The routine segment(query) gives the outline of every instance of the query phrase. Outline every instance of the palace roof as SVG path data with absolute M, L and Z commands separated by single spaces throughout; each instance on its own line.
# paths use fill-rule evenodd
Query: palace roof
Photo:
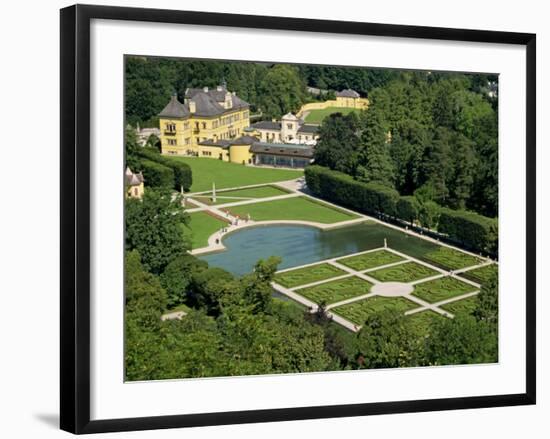
M 281 129 L 281 124 L 280 122 L 272 121 L 261 121 L 252 125 L 252 128 L 263 130 L 267 130 L 280 131 Z
M 298 130 L 298 133 L 302 133 L 315 134 L 318 132 L 319 128 L 319 126 L 318 125 L 314 125 L 304 124 L 305 125 L 301 125 Z
M 126 185 L 129 186 L 139 186 L 140 184 L 144 182 L 144 178 L 141 172 L 137 174 L 132 172 L 130 168 L 128 167 L 127 166 L 125 173 L 125 177 Z
M 230 94 L 232 105 L 228 110 L 224 106 L 226 96 L 229 92 L 225 87 L 219 86 L 215 89 L 211 90 L 207 88 L 202 89 L 196 88 L 189 88 L 186 90 L 185 97 L 186 102 L 183 104 L 179 102 L 176 95 L 172 96 L 170 101 L 166 107 L 159 113 L 159 117 L 187 118 L 192 114 L 197 116 L 210 117 L 222 115 L 237 110 L 248 108 L 249 104 L 234 94 Z M 195 111 L 191 113 L 189 104 L 189 100 L 195 102 Z
M 178 101 L 177 97 L 175 94 L 171 97 L 170 101 L 163 110 L 159 113 L 159 117 L 180 118 L 184 118 L 189 116 L 189 112 L 188 107 Z
M 346 89 L 338 92 L 336 92 L 336 96 L 339 97 L 359 98 L 360 97 L 359 93 L 354 90 L 350 89 Z
M 309 159 L 313 158 L 313 147 L 305 145 L 286 144 L 270 143 L 260 142 L 256 142 L 250 147 L 250 152 L 267 154 L 281 156 L 285 156 L 305 158 Z

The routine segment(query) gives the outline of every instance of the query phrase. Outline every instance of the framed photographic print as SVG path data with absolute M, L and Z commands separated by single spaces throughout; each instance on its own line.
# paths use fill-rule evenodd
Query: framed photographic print
M 531 34 L 211 13 L 76 5 L 61 12 L 61 428 L 74 433 L 85 433 L 535 404 L 535 35 Z

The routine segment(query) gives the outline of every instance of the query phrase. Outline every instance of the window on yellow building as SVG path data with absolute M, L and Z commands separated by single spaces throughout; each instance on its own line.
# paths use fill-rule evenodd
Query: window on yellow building
M 202 122 L 202 128 L 205 129 L 207 128 L 207 123 L 206 122 Z
M 175 139 L 167 139 L 168 145 L 173 146 L 177 145 L 177 140 Z
M 188 121 L 184 122 L 184 126 L 183 124 L 185 130 L 189 129 L 189 122 Z

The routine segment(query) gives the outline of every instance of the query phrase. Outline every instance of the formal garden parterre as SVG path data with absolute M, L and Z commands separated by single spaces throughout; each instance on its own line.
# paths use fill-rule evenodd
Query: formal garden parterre
M 433 265 L 387 247 L 383 247 L 337 258 L 333 258 L 313 264 L 280 271 L 276 275 L 272 284 L 276 290 L 309 307 L 312 312 L 321 308 L 336 322 L 354 332 L 358 332 L 366 319 L 381 312 L 388 310 L 404 314 L 408 323 L 412 325 L 419 334 L 427 335 L 434 322 L 457 315 L 471 313 L 475 307 L 476 295 L 480 292 L 481 284 L 461 275 L 479 270 L 478 266 L 482 264 L 483 273 L 498 271 L 497 265 L 470 254 L 463 253 L 456 249 L 441 247 L 430 255 L 439 263 Z M 410 285 L 411 293 L 397 293 L 394 297 L 378 294 L 372 288 L 374 284 L 390 285 Z M 452 270 L 460 268 L 458 273 Z M 444 265 L 447 270 L 440 267 Z

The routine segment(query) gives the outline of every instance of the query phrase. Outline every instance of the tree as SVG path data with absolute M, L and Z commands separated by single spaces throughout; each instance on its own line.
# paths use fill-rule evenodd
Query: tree
M 412 226 L 414 221 L 418 218 L 420 206 L 416 197 L 412 196 L 401 196 L 396 205 L 396 211 L 397 217 L 405 221 L 408 221 Z
M 495 325 L 495 330 L 498 323 L 498 275 L 494 274 L 489 280 L 483 284 L 479 294 L 476 297 L 477 304 L 473 314 L 476 319 L 490 324 Z
M 170 192 L 157 191 L 149 188 L 145 192 L 142 200 L 130 198 L 126 200 L 125 211 L 126 233 L 126 250 L 138 250 L 141 256 L 144 267 L 149 271 L 155 274 L 160 274 L 173 259 L 186 253 L 190 248 L 190 242 L 184 238 L 183 228 L 189 223 L 189 218 L 181 203 L 180 195 L 173 196 Z
M 431 201 L 426 201 L 421 203 L 419 207 L 419 212 L 418 216 L 420 224 L 424 227 L 429 229 L 433 229 L 437 226 L 439 218 L 440 211 L 440 207 L 435 202 Z
M 264 116 L 268 118 L 280 117 L 284 114 L 290 112 L 297 112 L 303 103 L 307 101 L 307 96 L 305 83 L 299 75 L 297 70 L 294 66 L 283 64 L 274 64 L 265 75 L 258 85 L 258 93 L 259 99 L 257 103 L 258 107 L 262 110 Z
M 357 180 L 365 182 L 374 182 L 393 187 L 393 183 L 395 179 L 394 170 L 394 166 L 389 153 L 389 147 L 387 143 L 387 131 L 384 126 L 381 116 L 379 112 L 371 109 L 367 112 L 366 119 L 366 126 L 361 135 L 361 150 L 359 158 L 359 165 L 357 169 Z
M 272 288 L 270 284 L 274 277 L 278 265 L 282 260 L 278 257 L 271 256 L 266 260 L 259 260 L 255 265 L 253 273 L 245 276 L 241 279 L 242 288 L 245 302 L 253 306 L 253 313 L 266 312 L 272 304 Z
M 161 284 L 166 289 L 168 296 L 168 307 L 173 307 L 186 302 L 187 290 L 191 281 L 193 274 L 207 269 L 208 265 L 207 263 L 189 254 L 182 254 L 173 259 L 166 267 L 160 277 Z
M 489 363 L 498 361 L 498 344 L 495 332 L 491 326 L 485 322 L 477 321 L 474 317 L 467 315 L 458 315 L 453 319 L 442 319 L 438 322 L 434 323 L 434 327 L 426 345 L 426 361 L 432 365 L 470 364 L 483 363 Z
M 373 314 L 367 318 L 357 336 L 356 347 L 355 364 L 357 368 L 382 368 L 410 366 L 407 360 L 409 347 L 409 341 L 412 335 L 410 327 L 405 321 L 405 317 L 402 313 L 386 310 L 379 313 Z
M 349 174 L 354 176 L 357 165 L 357 158 L 359 146 L 359 140 L 356 133 L 358 129 L 358 120 L 354 113 L 345 116 L 340 113 L 334 113 L 326 117 L 321 125 L 319 132 L 320 139 L 314 150 L 314 159 L 316 164 L 335 170 Z

